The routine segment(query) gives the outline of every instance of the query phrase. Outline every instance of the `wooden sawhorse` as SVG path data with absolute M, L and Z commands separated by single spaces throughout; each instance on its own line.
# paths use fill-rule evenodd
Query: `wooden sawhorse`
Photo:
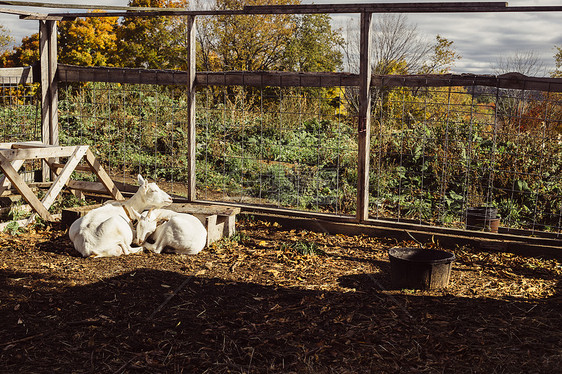
M 65 187 L 75 191 L 87 182 L 72 181 L 70 178 L 73 171 L 78 170 L 94 172 L 101 183 L 102 190 L 109 193 L 115 200 L 124 200 L 123 196 L 96 158 L 87 145 L 69 146 L 59 146 L 47 145 L 37 142 L 27 142 L 25 143 L 0 143 L 0 167 L 4 175 L 0 180 L 0 195 L 12 185 L 21 195 L 41 218 L 47 221 L 52 221 L 56 220 L 48 211 L 61 191 Z M 20 169 L 26 160 L 44 160 L 56 177 L 42 200 L 38 199 L 35 194 L 18 173 Z M 56 161 L 61 158 L 67 158 L 67 162 L 63 164 Z M 83 158 L 88 165 L 78 165 Z M 35 217 L 35 213 L 26 222 L 30 223 Z

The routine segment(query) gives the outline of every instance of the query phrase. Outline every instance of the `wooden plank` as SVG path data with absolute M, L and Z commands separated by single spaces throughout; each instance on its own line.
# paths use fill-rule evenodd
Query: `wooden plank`
M 320 4 L 286 5 L 245 6 L 243 9 L 246 14 L 304 14 L 327 13 L 434 13 L 453 12 L 457 13 L 474 12 L 492 12 L 506 8 L 507 2 L 428 2 L 426 3 L 366 3 L 344 4 Z
M 511 234 L 501 227 L 498 234 L 484 231 L 477 231 L 410 223 L 405 223 L 401 221 L 391 220 L 385 220 L 369 219 L 361 224 L 383 228 L 394 229 L 401 232 L 412 231 L 422 231 L 442 235 L 448 237 L 456 237 L 469 236 L 475 240 L 484 242 L 489 240 L 496 241 L 503 241 L 527 243 L 533 245 L 542 245 L 562 248 L 562 238 L 543 236 L 535 236 Z M 313 222 L 324 222 L 328 221 L 336 223 L 352 224 L 356 223 L 355 218 L 347 215 L 337 215 L 333 214 L 301 211 L 292 209 L 287 209 L 239 204 L 213 202 L 200 200 L 199 203 L 204 204 L 212 204 L 237 207 L 240 207 L 244 213 L 251 214 L 258 216 L 268 215 L 275 216 L 286 216 L 309 220 Z M 322 227 L 318 225 L 317 229 L 322 231 Z
M 40 69 L 41 103 L 41 139 L 44 144 L 49 144 L 49 110 L 50 106 L 49 85 L 49 45 L 50 37 L 48 21 L 41 20 L 43 21 L 39 21 L 39 47 Z
M 54 171 L 58 173 L 59 170 L 65 167 L 65 164 L 54 162 L 53 163 L 49 163 L 50 168 Z M 90 172 L 92 172 L 93 171 L 91 167 L 83 165 L 78 165 L 75 167 L 75 171 Z
M 218 205 L 214 205 L 194 203 L 174 203 L 169 206 L 165 208 L 181 213 L 198 214 L 210 215 L 229 216 L 239 214 L 242 210 L 238 207 Z
M 498 236 L 494 238 L 480 238 L 471 236 L 472 232 L 464 232 L 464 235 L 454 235 L 421 230 L 406 230 L 398 228 L 365 224 L 341 222 L 319 219 L 313 219 L 279 214 L 261 213 L 251 212 L 253 216 L 261 220 L 280 223 L 284 229 L 301 229 L 332 234 L 359 235 L 363 234 L 375 237 L 392 238 L 398 240 L 411 241 L 412 237 L 422 243 L 430 243 L 437 242 L 443 246 L 453 248 L 458 245 L 466 245 L 481 250 L 499 252 L 509 252 L 524 256 L 533 256 L 562 259 L 562 248 L 558 246 L 536 244 L 502 238 Z
M 52 219 L 51 215 L 35 195 L 33 192 L 21 178 L 17 172 L 12 166 L 10 160 L 0 153 L 0 166 L 6 176 L 10 181 L 16 189 L 22 196 L 44 220 L 51 221 Z
M 82 67 L 60 64 L 57 75 L 59 80 L 66 82 L 100 82 L 117 83 L 140 84 L 169 85 L 185 85 L 187 81 L 186 78 L 187 72 L 178 70 L 159 70 L 149 69 L 127 68 L 95 67 Z
M 29 84 L 34 83 L 34 76 L 33 67 L 29 66 L 27 67 L 5 68 L 0 68 L 0 82 L 4 85 L 8 85 Z
M 358 84 L 358 75 L 349 73 L 319 72 L 306 73 L 300 72 L 269 72 L 257 71 L 255 72 L 196 72 L 195 79 L 195 86 L 232 85 L 244 85 L 257 87 L 276 86 L 288 87 L 302 84 L 307 87 L 353 86 Z M 59 64 L 58 79 L 67 82 L 81 82 L 85 81 L 117 83 L 169 85 L 186 85 L 188 71 L 159 70 L 99 67 L 82 67 Z
M 68 188 L 72 189 L 77 190 L 95 193 L 101 194 L 105 194 L 110 195 L 107 189 L 101 182 L 79 181 L 73 180 L 69 180 L 67 184 Z
M 51 16 L 44 14 L 39 13 L 13 9 L 4 8 L 0 8 L 0 13 L 8 14 L 19 15 L 21 19 L 27 19 L 48 20 L 52 20 L 59 21 L 63 18 L 59 16 Z M 6 1 L 1 1 L 0 4 L 6 4 Z
M 90 211 L 98 207 L 102 206 L 102 204 L 96 204 L 94 205 L 89 205 L 64 209 L 63 208 L 61 215 L 61 222 L 68 227 L 70 227 L 74 221 L 81 217 L 85 215 Z
M 369 212 L 369 175 L 370 153 L 370 127 L 371 99 L 371 35 L 372 13 L 361 13 L 360 38 L 360 76 L 359 99 L 358 128 L 358 170 L 357 193 L 357 204 L 356 217 L 359 222 L 367 220 Z
M 26 142 L 6 143 L 0 143 L 1 144 L 8 144 L 7 148 L 13 149 L 17 149 L 38 148 L 45 148 L 50 146 L 45 144 L 40 141 L 28 141 L 30 142 Z
M 61 157 L 68 157 L 72 155 L 75 149 L 75 146 L 53 146 L 51 147 L 34 148 L 18 149 L 0 149 L 0 154 L 5 158 L 11 161 L 16 160 L 26 160 L 41 159 Z
M 97 176 L 99 180 L 114 199 L 119 200 L 124 200 L 124 197 L 106 172 L 101 165 L 90 149 L 88 149 L 85 156 L 86 161 L 93 170 Z
M 187 170 L 188 174 L 187 193 L 187 198 L 191 201 L 196 200 L 196 91 L 195 87 L 196 69 L 196 37 L 195 16 L 189 16 L 187 27 L 188 38 L 187 59 L 188 66 L 187 73 L 187 88 L 188 92 L 187 103 L 188 116 L 187 121 L 187 152 L 188 161 Z
M 224 227 L 224 223 L 217 222 L 217 215 L 211 215 L 206 217 L 205 226 L 207 230 L 207 246 L 223 238 Z
M 43 198 L 42 202 L 46 209 L 49 209 L 52 204 L 55 200 L 64 186 L 66 186 L 70 177 L 76 166 L 80 162 L 82 158 L 88 150 L 88 146 L 76 146 L 76 150 L 69 158 L 65 166 L 55 179 L 51 187 Z
M 72 9 L 97 10 L 139 10 L 137 11 L 148 10 L 152 11 L 156 10 L 164 12 L 179 8 L 169 8 L 147 7 L 139 7 L 117 6 L 112 5 L 90 4 L 81 4 L 77 3 L 69 4 L 61 3 L 39 2 L 19 1 L 1 0 L 0 5 L 11 5 L 23 7 L 53 8 Z
M 372 75 L 371 86 L 402 87 L 430 87 L 453 86 L 468 86 L 475 85 L 514 89 L 539 90 L 554 92 L 562 92 L 562 78 L 551 78 L 529 77 L 516 73 L 510 73 L 497 76 L 489 75 L 459 74 L 395 75 Z M 348 73 L 322 72 L 299 72 L 254 71 L 250 72 L 196 72 L 195 86 L 218 86 L 243 84 L 247 86 L 258 87 L 278 86 L 285 87 L 297 86 L 314 87 L 359 86 L 359 75 Z M 72 82 L 92 81 L 97 82 L 115 82 L 139 84 L 185 85 L 187 72 L 183 71 L 157 70 L 97 67 L 81 67 L 59 64 L 58 78 L 63 81 Z
M 2 195 L 5 191 L 11 187 L 11 185 L 9 180 L 4 174 L 0 179 L 0 195 Z M 10 163 L 15 171 L 18 172 L 21 167 L 24 163 L 24 160 L 15 160 Z
M 47 21 L 49 26 L 48 57 L 48 79 L 49 85 L 48 89 L 49 97 L 49 104 L 48 113 L 49 117 L 48 124 L 49 127 L 48 132 L 48 140 L 47 144 L 52 145 L 59 145 L 58 107 L 58 80 L 56 79 L 57 75 L 58 60 L 57 33 L 57 22 L 50 20 Z

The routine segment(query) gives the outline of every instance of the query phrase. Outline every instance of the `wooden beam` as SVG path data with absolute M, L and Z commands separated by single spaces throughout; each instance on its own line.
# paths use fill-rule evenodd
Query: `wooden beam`
M 518 73 L 507 73 L 500 76 L 467 74 L 435 74 L 413 75 L 371 75 L 371 86 L 402 87 L 430 87 L 453 86 L 468 86 L 475 85 L 513 89 L 542 90 L 552 92 L 562 92 L 562 78 L 546 78 L 528 77 Z M 359 75 L 350 73 L 324 72 L 301 73 L 303 72 L 251 71 L 247 72 L 197 72 L 195 78 L 195 85 L 203 87 L 208 86 L 221 86 L 240 85 L 256 87 L 289 87 L 293 86 L 314 87 L 359 86 Z M 66 82 L 107 82 L 139 84 L 185 85 L 187 71 L 94 67 L 83 67 L 59 64 L 58 73 L 58 80 Z
M 29 187 L 21 178 L 17 172 L 12 166 L 10 160 L 8 159 L 0 152 L 0 165 L 6 176 L 10 181 L 14 187 L 22 196 L 33 208 L 44 220 L 51 221 L 52 219 L 51 215 L 35 195 L 33 191 Z
M 39 31 L 40 45 L 41 95 L 41 138 L 43 143 L 50 145 L 58 144 L 58 98 L 56 72 L 58 64 L 57 59 L 57 28 L 56 21 L 50 20 L 39 20 L 40 29 Z M 44 163 L 42 170 L 42 180 L 46 182 L 50 178 L 48 165 Z
M 187 74 L 187 88 L 188 92 L 187 103 L 187 108 L 188 112 L 187 119 L 187 131 L 188 163 L 187 168 L 188 173 L 187 196 L 190 201 L 196 200 L 196 112 L 196 88 L 195 84 L 196 76 L 196 37 L 195 16 L 189 16 L 186 31 L 188 36 L 187 61 L 188 65 Z
M 28 67 L 4 68 L 0 68 L 0 82 L 3 85 L 12 85 L 27 84 L 34 83 L 33 67 L 27 66 Z
M 307 218 L 291 215 L 251 212 L 252 216 L 261 220 L 280 223 L 284 229 L 294 228 L 333 234 L 341 234 L 354 236 L 363 234 L 375 237 L 392 238 L 404 241 L 411 241 L 412 237 L 423 243 L 432 243 L 436 242 L 443 246 L 453 248 L 460 245 L 466 245 L 481 250 L 495 252 L 509 252 L 524 256 L 529 256 L 562 259 L 562 245 L 560 241 L 545 244 L 543 240 L 536 241 L 531 238 L 525 238 L 523 242 L 519 237 L 459 230 L 453 230 L 449 232 L 433 232 L 434 227 L 429 227 L 425 229 L 421 227 L 405 227 L 399 228 L 395 227 L 381 226 L 374 222 L 366 222 L 362 224 L 345 222 L 336 222 L 331 219 L 313 218 Z
M 75 168 L 81 160 L 88 150 L 88 146 L 76 146 L 75 150 L 68 160 L 65 166 L 57 176 L 54 181 L 51 187 L 46 194 L 42 200 L 43 206 L 48 210 L 64 186 L 66 186 L 69 179 L 71 175 Z
M 364 221 L 368 218 L 369 210 L 369 176 L 370 154 L 370 129 L 371 125 L 370 121 L 371 105 L 371 45 L 372 13 L 361 13 L 360 36 L 360 65 L 359 100 L 358 125 L 358 169 L 356 219 L 360 222 Z
M 429 2 L 427 3 L 373 3 L 337 4 L 318 4 L 296 5 L 276 5 L 254 6 L 245 6 L 243 9 L 246 14 L 303 14 L 326 13 L 429 13 L 491 12 L 507 8 L 507 2 Z
M 10 161 L 17 160 L 40 159 L 46 158 L 67 157 L 71 156 L 75 150 L 75 146 L 52 146 L 48 147 L 38 148 L 14 149 L 0 149 L 0 154 L 5 158 Z
M 107 188 L 100 182 L 80 181 L 73 180 L 69 180 L 67 185 L 69 189 L 83 191 L 101 194 L 108 194 Z
M 49 145 L 59 145 L 58 107 L 58 86 L 57 73 L 58 63 L 57 22 L 50 20 L 48 21 L 49 29 L 48 54 L 48 81 L 49 85 L 48 89 L 49 97 L 49 118 L 48 122 L 49 130 L 48 128 Z
M 85 156 L 86 161 L 95 173 L 102 184 L 113 198 L 117 200 L 124 200 L 124 197 L 108 175 L 90 149 L 88 149 Z
M 0 179 L 0 195 L 1 195 L 7 190 L 10 188 L 10 184 L 9 179 L 5 176 L 7 175 L 3 175 Z M 24 164 L 24 160 L 15 160 L 10 162 L 13 168 L 17 173 L 21 167 Z

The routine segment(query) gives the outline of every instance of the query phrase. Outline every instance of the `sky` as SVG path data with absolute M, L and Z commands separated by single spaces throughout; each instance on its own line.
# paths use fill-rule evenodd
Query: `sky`
M 462 58 L 455 64 L 453 71 L 457 73 L 494 74 L 500 60 L 505 60 L 517 54 L 531 53 L 539 58 L 544 68 L 543 76 L 554 70 L 555 46 L 562 47 L 562 12 L 507 13 L 407 14 L 408 23 L 415 25 L 420 33 L 430 41 L 435 40 L 435 36 L 439 35 L 453 42 L 453 48 Z M 0 13 L 0 24 L 7 28 L 18 45 L 24 36 L 29 36 L 38 31 L 38 21 L 28 20 L 20 20 L 18 16 Z M 508 6 L 562 6 L 562 0 L 510 0 Z M 58 3 L 71 4 L 89 4 L 126 6 L 129 0 L 58 0 Z M 354 27 L 359 25 L 358 17 L 353 15 L 332 14 L 335 27 Z M 330 4 L 392 2 L 384 1 L 353 0 L 349 1 L 339 0 L 303 0 L 303 3 Z M 0 8 L 21 9 L 37 13 L 72 12 L 72 9 L 25 8 L 3 5 Z M 405 0 L 394 0 L 393 2 L 414 2 Z M 54 0 L 43 1 L 35 0 L 41 2 L 54 2 Z M 448 0 L 442 2 L 457 2 Z

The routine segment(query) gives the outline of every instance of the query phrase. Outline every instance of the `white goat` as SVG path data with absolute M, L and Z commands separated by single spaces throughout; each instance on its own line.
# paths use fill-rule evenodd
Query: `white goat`
M 85 257 L 92 255 L 96 257 L 105 257 L 125 255 L 140 251 L 143 247 L 135 248 L 131 247 L 134 235 L 134 227 L 132 222 L 140 217 L 139 213 L 146 209 L 158 208 L 172 204 L 172 200 L 170 196 L 159 188 L 155 183 L 149 183 L 144 180 L 141 175 L 138 175 L 139 189 L 131 198 L 123 202 L 114 201 L 92 210 L 72 224 L 69 230 L 69 236 L 74 245 L 75 249 Z
M 207 232 L 204 226 L 199 219 L 192 215 L 184 213 L 180 213 L 165 209 L 153 209 L 155 210 L 146 211 L 141 214 L 136 229 L 136 237 L 135 244 L 144 246 L 143 247 L 156 253 L 161 253 L 163 249 L 167 247 L 174 253 L 183 254 L 194 255 L 198 253 L 205 247 L 207 238 Z M 146 241 L 150 236 L 155 240 L 153 244 Z

